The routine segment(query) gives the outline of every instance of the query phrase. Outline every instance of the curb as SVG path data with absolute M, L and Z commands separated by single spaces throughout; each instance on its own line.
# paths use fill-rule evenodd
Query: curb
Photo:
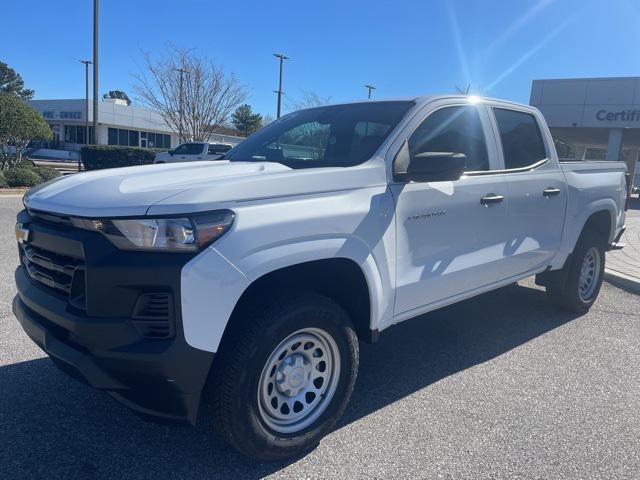
M 640 279 L 631 276 L 623 273 L 608 269 L 605 269 L 604 280 L 622 289 L 635 294 L 640 294 Z

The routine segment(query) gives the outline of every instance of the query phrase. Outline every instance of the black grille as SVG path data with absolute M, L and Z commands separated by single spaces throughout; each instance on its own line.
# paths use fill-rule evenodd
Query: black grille
M 136 327 L 141 335 L 148 338 L 168 338 L 174 335 L 173 326 L 173 322 L 171 321 L 173 306 L 173 299 L 171 293 L 148 293 L 140 295 L 136 303 L 134 310 L 133 317 Z
M 40 220 L 48 223 L 64 225 L 71 226 L 72 224 L 70 217 L 62 215 L 29 210 L 29 213 L 33 219 Z
M 22 244 L 22 261 L 27 272 L 33 280 L 67 297 L 72 305 L 83 309 L 84 301 L 84 261 L 30 245 Z

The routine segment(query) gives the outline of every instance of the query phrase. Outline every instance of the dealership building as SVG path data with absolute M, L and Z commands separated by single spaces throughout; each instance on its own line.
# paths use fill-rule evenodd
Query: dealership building
M 100 145 L 113 145 L 132 146 L 146 148 L 165 148 L 169 149 L 177 146 L 178 139 L 166 124 L 159 114 L 143 108 L 127 105 L 126 101 L 117 99 L 106 99 L 98 103 L 98 125 L 96 139 L 96 143 Z M 83 145 L 87 143 L 85 136 L 85 99 L 65 99 L 63 100 L 33 100 L 29 102 L 43 117 L 51 127 L 53 134 L 53 145 L 65 150 L 76 151 Z M 93 109 L 90 102 L 88 116 L 88 120 L 90 124 L 89 139 L 93 134 Z
M 147 148 L 171 149 L 178 146 L 178 136 L 172 131 L 159 114 L 148 109 L 130 105 L 119 99 L 104 99 L 98 103 L 98 123 L 96 141 L 97 145 L 114 145 Z M 32 100 L 28 103 L 38 111 L 53 130 L 53 140 L 43 145 L 40 155 L 46 157 L 76 160 L 81 147 L 86 144 L 85 99 L 58 99 L 54 100 Z M 234 145 L 240 142 L 242 138 L 214 133 L 208 140 L 213 143 L 224 143 Z M 91 140 L 93 133 L 93 107 L 90 102 L 88 111 L 89 131 L 88 136 Z
M 543 114 L 555 139 L 559 156 L 566 160 L 618 160 L 625 161 L 631 169 L 637 164 L 640 150 L 640 77 L 623 77 L 619 78 L 593 78 L 534 80 L 532 86 L 530 104 L 538 108 Z

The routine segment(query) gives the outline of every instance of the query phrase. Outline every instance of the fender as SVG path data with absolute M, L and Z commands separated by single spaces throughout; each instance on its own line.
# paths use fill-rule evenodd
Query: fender
M 265 275 L 284 268 L 312 261 L 340 258 L 352 260 L 361 268 L 369 291 L 371 318 L 370 329 L 382 329 L 392 323 L 395 286 L 395 227 L 393 199 L 387 187 L 371 189 L 362 189 L 326 196 L 289 201 L 287 206 L 280 201 L 267 205 L 243 205 L 236 209 L 236 224 L 228 234 L 184 266 L 181 275 L 182 321 L 186 342 L 193 347 L 212 352 L 217 350 L 226 326 L 237 303 L 247 288 L 254 282 Z M 283 239 L 283 232 L 289 235 Z
M 310 261 L 337 258 L 344 258 L 354 261 L 362 269 L 369 292 L 371 313 L 370 328 L 381 329 L 392 322 L 393 304 L 391 278 L 387 263 L 378 263 L 364 243 L 353 238 L 338 238 L 311 240 L 294 244 L 286 244 L 260 251 L 244 259 L 237 265 L 233 264 L 216 249 L 212 247 L 185 266 L 181 273 L 182 321 L 185 338 L 188 344 L 199 349 L 212 352 L 216 352 L 227 324 L 238 301 L 247 288 L 255 281 L 267 274 L 281 269 Z
M 609 234 L 608 243 L 612 242 L 619 227 L 621 217 L 616 213 L 620 211 L 615 201 L 611 198 L 603 198 L 588 203 L 585 208 L 574 214 L 567 212 L 561 246 L 559 251 L 553 259 L 551 263 L 551 270 L 559 269 L 563 267 L 568 257 L 573 251 L 588 219 L 594 214 L 603 211 L 608 211 L 612 220 Z

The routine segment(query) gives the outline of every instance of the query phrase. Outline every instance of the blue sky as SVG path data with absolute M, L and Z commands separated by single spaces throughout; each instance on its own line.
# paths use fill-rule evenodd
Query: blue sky
M 366 97 L 365 83 L 376 85 L 375 98 L 450 92 L 469 83 L 475 92 L 528 103 L 531 79 L 600 76 L 640 76 L 640 0 L 464 0 L 328 1 L 306 2 L 302 1 L 150 0 L 101 0 L 101 52 L 100 93 L 116 88 L 132 93 L 132 75 L 140 66 L 143 52 L 161 53 L 168 43 L 196 49 L 234 73 L 249 89 L 248 101 L 258 113 L 274 115 L 277 80 L 277 61 L 271 54 L 281 50 L 293 59 L 286 63 L 284 90 L 289 97 L 298 97 L 303 89 L 338 102 Z M 28 87 L 36 90 L 36 98 L 80 98 L 84 96 L 84 74 L 79 59 L 91 57 L 91 0 L 23 0 L 2 5 L 4 19 L 0 33 L 0 58 L 21 73 Z

